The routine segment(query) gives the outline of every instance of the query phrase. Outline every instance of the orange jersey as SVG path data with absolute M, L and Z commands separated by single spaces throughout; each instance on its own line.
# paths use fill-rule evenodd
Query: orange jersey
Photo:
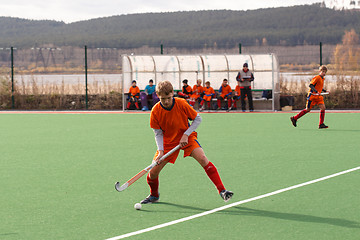
M 184 94 L 191 95 L 192 94 L 192 90 L 191 86 L 188 85 L 187 87 L 183 86 L 182 91 Z
M 159 101 L 152 109 L 150 117 L 150 127 L 154 129 L 161 129 L 163 132 L 164 145 L 164 149 L 172 148 L 179 144 L 181 138 L 190 125 L 188 120 L 194 120 L 198 113 L 189 105 L 185 99 L 174 97 L 173 100 L 173 106 L 169 109 L 165 109 Z M 196 137 L 198 133 L 194 132 L 188 137 L 192 136 L 192 135 Z
M 313 91 L 310 87 L 307 97 L 307 100 L 306 107 L 310 109 L 315 105 L 324 104 L 323 97 L 323 96 L 312 95 Z M 322 92 L 325 78 L 324 78 L 319 75 L 317 75 L 311 80 L 310 84 L 314 85 L 316 90 L 320 93 Z
M 203 88 L 204 95 L 203 99 L 206 101 L 210 101 L 212 97 L 215 93 L 214 89 L 211 87 L 208 88 L 206 87 Z
M 131 86 L 129 90 L 129 92 L 130 96 L 134 96 L 132 97 L 137 96 L 135 97 L 139 98 L 140 91 L 138 87 L 136 85 L 135 87 Z
M 228 85 L 224 87 L 223 84 L 220 88 L 221 92 L 221 97 L 223 97 L 229 94 L 230 93 L 232 93 L 232 90 L 230 86 Z
M 196 99 L 200 97 L 201 93 L 203 93 L 204 89 L 203 86 L 199 85 L 201 86 L 194 85 L 192 91 L 193 91 L 193 95 L 192 93 L 191 98 L 192 98 Z
M 235 89 L 235 95 L 237 96 L 241 96 L 241 92 L 240 87 L 238 84 Z
M 319 75 L 315 76 L 311 81 L 310 84 L 314 85 L 316 90 L 320 93 L 322 92 L 324 83 L 325 77 L 324 78 Z M 310 87 L 309 92 L 309 93 L 313 92 Z

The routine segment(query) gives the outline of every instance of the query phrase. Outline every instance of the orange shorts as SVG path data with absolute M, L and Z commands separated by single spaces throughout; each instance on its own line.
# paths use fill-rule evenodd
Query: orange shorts
M 324 104 L 323 96 L 319 96 L 309 95 L 311 96 L 307 97 L 306 108 L 308 109 L 312 109 L 313 106 L 317 105 Z
M 205 96 L 204 94 L 203 99 L 203 100 L 208 102 L 211 101 L 212 97 L 213 96 Z
M 201 147 L 201 146 L 197 140 L 197 134 L 191 134 L 188 139 L 188 143 L 184 148 L 180 148 L 184 151 L 184 158 L 191 155 L 192 151 L 197 148 Z M 164 160 L 174 164 L 177 158 L 180 151 L 180 149 L 176 151 L 175 152 Z M 170 145 L 171 146 L 167 145 L 164 144 L 164 154 L 165 154 L 171 150 L 172 148 L 176 146 Z M 153 159 L 155 160 L 159 153 L 159 151 L 158 150 L 155 154 Z
M 195 99 L 196 100 L 201 96 L 198 94 L 193 94 L 189 97 Z

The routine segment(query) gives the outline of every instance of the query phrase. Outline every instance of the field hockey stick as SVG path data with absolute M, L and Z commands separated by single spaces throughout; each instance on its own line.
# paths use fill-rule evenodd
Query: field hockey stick
M 175 147 L 163 156 L 162 156 L 158 162 L 154 162 L 150 165 L 141 171 L 129 180 L 122 185 L 120 187 L 120 182 L 116 182 L 115 185 L 115 189 L 120 192 L 124 190 L 139 179 L 149 171 L 155 166 L 160 163 L 165 159 L 176 151 L 180 148 L 180 145 L 178 145 Z
M 330 93 L 328 92 L 324 92 L 320 93 L 312 93 L 312 95 L 317 96 L 323 95 L 327 95 Z
M 230 108 L 227 109 L 227 111 L 231 111 L 229 110 L 234 108 L 235 101 L 236 100 L 232 99 L 232 103 L 230 107 Z

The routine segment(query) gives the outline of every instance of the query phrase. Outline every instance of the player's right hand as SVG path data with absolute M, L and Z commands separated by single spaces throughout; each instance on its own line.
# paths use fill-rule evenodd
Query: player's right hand
M 152 161 L 157 162 L 157 166 L 160 162 L 159 161 L 162 157 L 164 155 L 164 151 L 163 150 L 159 150 L 159 152 L 158 156 Z
M 184 134 L 183 135 L 181 139 L 179 145 L 180 143 L 181 148 L 185 147 L 188 143 L 188 135 Z

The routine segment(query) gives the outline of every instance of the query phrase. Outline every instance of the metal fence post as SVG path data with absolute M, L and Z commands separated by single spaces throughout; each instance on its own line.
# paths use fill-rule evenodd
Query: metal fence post
M 11 86 L 12 84 L 11 91 L 11 95 L 12 109 L 16 108 L 15 107 L 14 90 L 14 60 L 13 47 L 11 47 Z
M 86 107 L 86 111 L 88 108 L 88 72 L 87 57 L 87 47 L 85 44 L 85 97 Z
M 163 55 L 163 44 L 161 44 L 161 55 Z
M 239 54 L 243 53 L 242 52 L 242 45 L 243 44 L 239 43 Z
M 320 66 L 324 65 L 323 64 L 322 57 L 322 42 L 320 42 Z

